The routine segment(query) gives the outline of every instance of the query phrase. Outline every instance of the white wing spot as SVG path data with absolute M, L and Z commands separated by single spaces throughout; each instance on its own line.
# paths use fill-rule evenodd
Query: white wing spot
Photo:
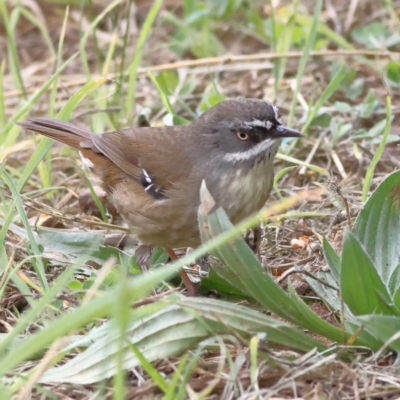
M 144 173 L 145 181 L 150 184 L 152 184 L 146 188 L 146 190 L 152 186 L 153 184 L 151 179 L 149 175 L 145 169 L 142 169 L 143 175 Z
M 79 150 L 79 154 L 84 168 L 87 169 L 93 168 L 94 166 L 93 162 L 89 159 L 83 156 L 82 152 L 80 151 Z

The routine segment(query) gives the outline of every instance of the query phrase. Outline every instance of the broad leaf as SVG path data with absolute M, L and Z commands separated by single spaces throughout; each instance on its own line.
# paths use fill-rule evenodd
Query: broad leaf
M 84 255 L 96 263 L 101 264 L 113 255 L 117 256 L 118 259 L 123 259 L 128 264 L 137 265 L 134 257 L 114 247 L 106 246 L 106 231 L 91 231 L 60 229 L 55 229 L 43 227 L 37 227 L 32 233 L 38 245 L 42 246 L 42 257 L 50 260 L 55 265 L 61 265 L 74 263 L 79 255 Z M 28 238 L 26 230 L 14 224 L 10 224 L 9 231 L 28 241 Z M 0 227 L 3 221 L 0 217 Z
M 397 291 L 398 292 L 400 289 L 400 265 L 399 263 L 393 271 L 389 279 L 388 286 L 388 288 L 393 297 Z
M 205 338 L 217 334 L 230 333 L 234 331 L 247 338 L 262 331 L 267 334 L 268 343 L 285 345 L 303 351 L 307 351 L 316 348 L 323 351 L 325 346 L 294 327 L 258 312 L 244 307 L 213 299 L 187 298 L 180 296 L 172 296 L 165 301 L 149 305 L 132 311 L 126 335 L 129 343 L 133 343 L 147 361 L 174 356 L 194 346 Z M 87 349 L 59 367 L 51 368 L 40 378 L 41 382 L 49 383 L 68 382 L 78 384 L 87 384 L 99 381 L 114 375 L 117 369 L 116 356 L 119 349 L 119 340 L 120 330 L 115 327 L 114 321 L 109 321 L 98 329 L 94 329 L 87 337 L 79 340 L 65 350 L 89 344 Z M 131 369 L 140 364 L 139 358 L 130 350 L 129 344 L 124 345 L 124 369 Z
M 339 283 L 340 279 L 340 272 L 341 264 L 339 255 L 336 252 L 325 237 L 323 239 L 323 253 L 333 276 L 337 283 Z
M 355 235 L 348 231 L 345 235 L 342 255 L 341 276 L 341 290 L 343 299 L 353 313 L 357 315 L 373 314 L 373 313 L 390 315 L 394 313 L 399 314 L 399 311 L 394 308 L 391 304 L 391 299 L 386 287 L 377 272 L 371 259 Z
M 354 227 L 353 232 L 362 244 L 371 258 L 381 280 L 387 285 L 391 275 L 399 263 L 400 251 L 399 241 L 400 235 L 400 171 L 396 171 L 386 178 L 373 193 L 357 217 Z
M 333 278 L 333 274 L 329 271 L 325 272 L 319 271 L 311 274 L 317 279 L 304 274 L 303 277 L 311 288 L 320 298 L 324 302 L 332 309 L 340 313 L 342 307 L 342 303 L 341 298 L 339 295 L 339 286 L 337 281 Z M 300 271 L 304 268 L 298 268 Z M 337 288 L 336 290 L 332 288 Z M 329 286 L 325 285 L 328 284 Z
M 400 309 L 400 263 L 394 270 L 390 278 L 389 283 L 389 289 L 392 295 L 395 306 L 399 309 Z
M 222 245 L 212 251 L 225 265 L 215 265 L 215 271 L 232 285 L 236 287 L 257 301 L 263 306 L 286 320 L 341 343 L 344 339 L 342 330 L 331 325 L 311 311 L 305 312 L 298 299 L 293 296 L 289 296 L 273 279 L 263 268 L 253 253 L 240 236 L 230 242 Z M 199 211 L 199 223 L 202 240 L 205 241 L 219 234 L 232 228 L 232 225 L 223 209 L 218 209 L 214 212 L 214 201 L 204 184 L 201 189 L 202 204 Z
M 376 337 L 383 343 L 384 343 L 397 336 L 397 339 L 393 341 L 392 340 L 388 347 L 400 353 L 400 338 L 398 338 L 400 330 L 400 318 L 396 316 L 374 315 L 365 315 L 358 318 L 368 331 L 372 333 Z

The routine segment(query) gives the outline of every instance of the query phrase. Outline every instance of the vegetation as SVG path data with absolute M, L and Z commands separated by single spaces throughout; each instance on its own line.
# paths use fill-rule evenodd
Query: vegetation
M 0 2 L 0 308 L 0 381 L 2 398 L 212 399 L 295 398 L 399 398 L 400 388 L 396 359 L 400 346 L 400 182 L 396 102 L 400 83 L 400 53 L 399 8 L 390 0 L 357 2 L 212 0 L 97 2 L 54 1 Z M 29 135 L 13 123 L 34 115 L 46 115 L 83 124 L 98 132 L 145 124 L 185 124 L 222 99 L 239 95 L 269 99 L 279 106 L 285 123 L 303 131 L 305 139 L 285 141 L 277 157 L 274 191 L 264 210 L 233 227 L 222 208 L 214 211 L 212 198 L 205 185 L 201 188 L 202 204 L 198 212 L 203 245 L 165 266 L 168 256 L 162 249 L 152 249 L 150 273 L 142 274 L 119 215 L 113 211 L 86 174 L 75 152 L 42 137 Z M 202 283 L 200 298 L 187 298 L 177 286 L 177 270 L 205 256 L 211 270 Z M 262 224 L 261 248 L 257 257 L 242 237 L 244 232 Z

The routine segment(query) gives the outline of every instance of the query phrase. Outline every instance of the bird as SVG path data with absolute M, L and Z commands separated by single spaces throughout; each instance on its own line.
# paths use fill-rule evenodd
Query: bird
M 97 134 L 72 123 L 44 117 L 33 117 L 17 124 L 24 128 L 44 135 L 78 150 L 84 165 L 91 169 L 99 178 L 110 199 L 133 233 L 142 244 L 165 247 L 171 259 L 177 259 L 173 249 L 185 247 L 196 247 L 201 243 L 197 215 L 200 204 L 200 189 L 203 179 L 217 206 L 223 208 L 234 225 L 262 208 L 270 195 L 274 180 L 273 161 L 283 138 L 295 138 L 303 136 L 300 132 L 283 125 L 277 106 L 263 99 L 238 97 L 225 100 L 211 107 L 187 125 L 156 127 L 133 127 Z M 196 288 L 182 269 L 180 273 L 189 295 L 196 295 Z

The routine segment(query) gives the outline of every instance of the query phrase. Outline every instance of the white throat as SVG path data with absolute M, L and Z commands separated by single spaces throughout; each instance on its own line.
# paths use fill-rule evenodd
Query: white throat
M 272 159 L 275 155 L 280 145 L 281 141 L 278 139 L 267 139 L 257 144 L 253 147 L 245 151 L 236 152 L 232 153 L 228 153 L 223 156 L 224 161 L 233 162 L 248 161 L 256 159 L 260 156 L 263 155 L 268 158 Z

